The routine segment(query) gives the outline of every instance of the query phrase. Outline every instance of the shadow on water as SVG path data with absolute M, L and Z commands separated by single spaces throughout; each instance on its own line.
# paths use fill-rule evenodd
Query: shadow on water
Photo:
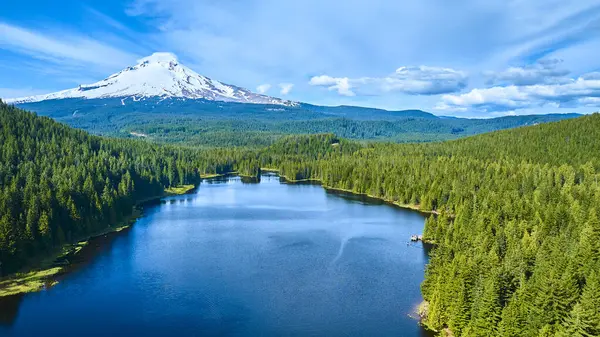
M 261 180 L 260 176 L 256 177 L 253 177 L 241 176 L 240 179 L 243 185 L 244 184 L 258 184 L 262 181 Z
M 434 332 L 426 329 L 422 326 L 420 326 L 420 332 L 419 330 L 420 337 L 435 337 L 438 335 Z
M 428 258 L 430 255 L 435 246 L 436 245 L 434 245 L 430 243 L 423 242 L 422 244 L 423 246 L 423 250 L 426 257 Z
M 22 294 L 17 294 L 17 295 L 2 297 L 4 298 L 0 298 L 0 326 L 6 326 L 10 327 L 16 319 L 19 311 L 19 307 L 23 299 L 24 295 Z
M 86 267 L 94 261 L 97 256 L 111 249 L 112 245 L 117 238 L 126 238 L 131 230 L 131 226 L 119 232 L 114 232 L 101 236 L 90 239 L 87 246 L 82 249 L 81 251 L 72 262 L 73 263 L 65 268 L 65 272 L 58 280 L 59 282 L 70 274 L 78 271 Z
M 61 274 L 53 278 L 53 280 L 60 282 L 74 273 L 85 268 L 93 262 L 95 258 L 104 252 L 109 251 L 113 243 L 117 237 L 126 237 L 132 227 L 130 227 L 117 232 L 112 232 L 101 236 L 95 237 L 89 240 L 87 245 L 76 255 L 70 261 L 70 265 L 66 266 Z M 14 322 L 18 316 L 21 303 L 26 294 L 16 294 L 18 295 L 0 297 L 0 327 L 10 327 Z M 145 204 L 146 206 L 155 202 L 149 202 Z
M 218 176 L 202 179 L 202 180 L 200 184 L 210 184 L 208 185 L 215 184 L 220 184 L 229 182 L 229 181 L 237 179 L 237 176 L 232 174 L 228 174 L 224 175 Z
M 363 194 L 356 194 L 352 192 L 339 190 L 334 189 L 324 188 L 327 194 L 330 195 L 342 198 L 349 201 L 356 202 L 360 203 L 364 205 L 387 205 L 408 210 L 409 208 L 400 206 L 389 201 L 384 200 L 379 198 L 373 197 Z M 416 212 L 421 214 L 427 217 L 430 216 L 436 216 L 434 213 L 433 215 L 430 213 L 421 211 L 417 209 L 410 209 L 411 212 Z M 312 183 L 314 184 L 321 185 L 317 181 Z
M 364 205 L 379 205 L 390 204 L 382 199 L 370 197 L 366 195 L 355 194 L 351 192 L 336 190 L 329 189 L 325 189 L 326 193 L 332 196 L 342 198 L 349 201 L 353 202 L 357 202 Z

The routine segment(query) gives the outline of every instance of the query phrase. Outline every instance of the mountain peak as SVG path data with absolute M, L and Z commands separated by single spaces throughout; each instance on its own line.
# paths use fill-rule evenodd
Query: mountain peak
M 147 63 L 168 63 L 172 62 L 177 63 L 179 62 L 177 57 L 175 54 L 168 52 L 156 52 L 151 55 L 140 59 L 138 60 L 138 64 Z
M 285 105 L 296 105 L 297 103 L 268 96 L 254 93 L 246 89 L 217 81 L 201 75 L 181 64 L 175 54 L 167 52 L 157 52 L 139 60 L 137 65 L 126 68 L 98 82 L 50 94 L 5 100 L 5 102 L 17 104 L 55 99 L 74 98 L 82 98 L 93 99 L 118 97 L 125 104 L 127 98 L 143 99 L 149 97 L 200 99 L 245 103 Z

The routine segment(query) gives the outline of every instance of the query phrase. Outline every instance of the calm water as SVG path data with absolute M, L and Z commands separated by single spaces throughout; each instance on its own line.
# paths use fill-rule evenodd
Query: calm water
M 242 183 L 238 177 L 202 183 L 196 194 L 168 198 L 156 205 L 146 207 L 145 214 L 130 230 L 107 238 L 95 239 L 84 253 L 84 260 L 56 286 L 44 292 L 0 299 L 0 336 L 122 336 L 171 336 L 427 336 L 410 316 L 421 299 L 419 289 L 427 257 L 421 244 L 408 243 L 410 234 L 421 233 L 424 219 L 421 214 L 350 196 L 328 193 L 318 185 L 283 185 L 276 176 L 263 176 L 261 183 Z

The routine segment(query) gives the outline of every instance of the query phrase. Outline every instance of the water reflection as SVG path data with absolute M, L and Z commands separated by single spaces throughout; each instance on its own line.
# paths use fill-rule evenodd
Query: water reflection
M 14 322 L 18 314 L 18 310 L 21 302 L 24 296 L 22 293 L 17 295 L 0 298 L 0 325 L 11 326 Z
M 240 179 L 243 184 L 259 184 L 261 180 L 260 176 L 258 177 L 241 177 Z

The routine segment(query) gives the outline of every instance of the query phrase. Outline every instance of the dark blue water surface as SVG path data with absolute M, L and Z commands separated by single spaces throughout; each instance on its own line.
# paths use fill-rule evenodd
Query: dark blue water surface
M 0 299 L 0 336 L 392 336 L 427 336 L 410 316 L 421 300 L 419 289 L 427 257 L 422 245 L 409 243 L 410 234 L 422 233 L 424 218 L 421 214 L 353 196 L 329 193 L 319 186 L 282 184 L 277 176 L 263 176 L 260 183 L 245 183 L 236 177 L 203 182 L 195 194 L 166 198 L 163 202 L 145 208 L 144 214 L 131 229 L 108 237 L 93 240 L 83 254 L 83 260 L 54 287 L 42 292 Z

